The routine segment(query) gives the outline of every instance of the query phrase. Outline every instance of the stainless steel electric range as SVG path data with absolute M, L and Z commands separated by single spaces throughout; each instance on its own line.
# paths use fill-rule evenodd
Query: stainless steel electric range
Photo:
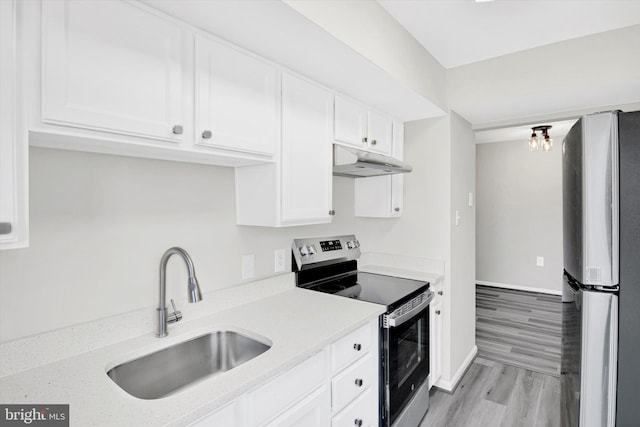
M 384 305 L 388 309 L 379 319 L 380 357 L 380 427 L 417 426 L 428 410 L 429 404 L 429 306 L 434 294 L 429 290 L 429 282 L 413 280 L 378 274 L 359 272 L 357 268 L 357 260 L 360 256 L 360 244 L 353 234 L 333 237 L 294 239 L 292 246 L 292 269 L 296 274 L 296 286 L 307 289 Z

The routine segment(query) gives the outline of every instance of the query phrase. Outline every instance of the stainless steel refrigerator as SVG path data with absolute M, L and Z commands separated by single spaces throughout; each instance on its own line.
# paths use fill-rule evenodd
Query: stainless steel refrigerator
M 627 113 L 619 112 L 599 113 L 580 117 L 563 141 L 563 226 L 564 260 L 562 361 L 561 372 L 561 414 L 563 427 L 616 427 L 638 426 L 640 422 L 640 328 L 640 111 Z

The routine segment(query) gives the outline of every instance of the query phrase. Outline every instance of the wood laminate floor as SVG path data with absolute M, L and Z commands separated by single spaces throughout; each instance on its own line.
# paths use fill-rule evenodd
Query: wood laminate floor
M 430 395 L 430 408 L 419 427 L 560 427 L 560 382 L 559 378 L 477 357 L 465 374 L 453 394 L 432 389 Z
M 487 359 L 549 375 L 559 376 L 560 371 L 561 320 L 562 306 L 561 296 L 496 288 L 478 285 L 476 289 L 476 341 L 479 356 Z

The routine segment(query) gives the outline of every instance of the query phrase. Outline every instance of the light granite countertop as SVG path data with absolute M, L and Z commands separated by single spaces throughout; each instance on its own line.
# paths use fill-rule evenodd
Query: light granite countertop
M 288 370 L 313 355 L 332 342 L 363 325 L 384 312 L 383 306 L 296 288 L 291 275 L 283 275 L 278 280 L 277 290 L 245 303 L 239 302 L 242 294 L 252 290 L 244 284 L 225 291 L 227 299 L 236 300 L 230 307 L 215 307 L 189 321 L 186 313 L 183 322 L 171 325 L 169 337 L 159 339 L 151 332 L 109 343 L 97 349 L 75 341 L 71 346 L 83 350 L 70 355 L 59 349 L 51 348 L 52 353 L 65 354 L 48 363 L 46 359 L 32 367 L 8 368 L 0 379 L 0 401 L 4 404 L 70 404 L 70 421 L 72 426 L 140 426 L 183 425 L 196 420 L 269 379 Z M 161 399 L 144 400 L 133 397 L 118 387 L 106 374 L 109 369 L 121 363 L 215 330 L 232 330 L 255 336 L 265 337 L 273 346 L 264 353 L 240 366 L 187 387 L 176 393 Z M 14 366 L 20 357 L 29 358 L 34 346 L 27 340 L 3 346 L 2 363 L 11 361 Z M 67 339 L 75 334 L 64 331 L 56 335 Z M 89 333 L 78 332 L 78 339 L 85 339 Z M 38 344 L 56 341 L 41 339 Z M 65 346 L 64 341 L 49 345 Z M 40 346 L 40 351 L 47 352 L 47 348 Z M 215 291 L 207 297 L 216 298 Z

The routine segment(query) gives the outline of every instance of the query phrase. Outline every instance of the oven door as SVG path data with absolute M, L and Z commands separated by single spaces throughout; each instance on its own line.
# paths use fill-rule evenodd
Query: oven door
M 434 294 L 430 292 L 424 294 L 420 303 L 412 305 L 408 308 L 404 306 L 389 314 L 383 316 L 383 362 L 382 371 L 384 388 L 383 425 L 391 426 L 407 406 L 423 384 L 427 380 L 429 373 L 429 304 Z M 428 399 L 424 402 L 411 403 L 419 406 L 414 409 L 420 413 L 420 420 L 428 408 Z

